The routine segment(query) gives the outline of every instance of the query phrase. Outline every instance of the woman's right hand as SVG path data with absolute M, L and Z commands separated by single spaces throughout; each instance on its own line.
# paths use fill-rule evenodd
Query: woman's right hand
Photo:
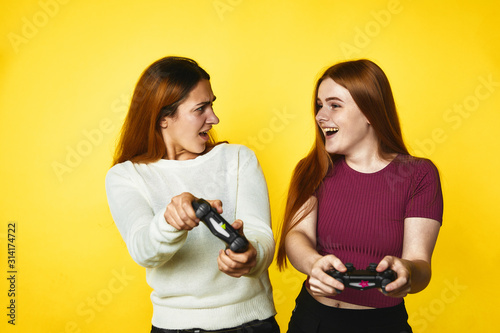
M 341 272 L 346 272 L 347 269 L 340 259 L 333 255 L 326 255 L 318 259 L 313 265 L 310 272 L 309 279 L 310 290 L 314 296 L 323 296 L 321 297 L 332 296 L 338 294 L 337 290 L 344 291 L 344 285 L 326 273 L 327 270 L 335 269 Z
M 195 211 L 192 206 L 192 201 L 198 199 L 190 193 L 185 192 L 172 198 L 171 202 L 167 205 L 164 216 L 166 222 L 178 230 L 191 230 L 199 225 L 200 219 L 196 217 Z M 222 202 L 219 200 L 207 200 L 212 207 L 216 208 L 219 214 L 222 213 Z

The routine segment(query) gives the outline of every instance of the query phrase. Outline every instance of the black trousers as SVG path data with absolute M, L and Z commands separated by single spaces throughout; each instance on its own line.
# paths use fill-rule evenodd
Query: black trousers
M 386 308 L 359 310 L 345 309 L 326 306 L 315 300 L 303 286 L 301 291 L 296 300 L 296 305 L 289 323 L 288 333 L 332 333 L 336 332 L 349 333 L 411 333 L 412 329 L 407 322 L 408 318 L 404 302 L 397 306 Z
M 218 330 L 187 329 L 181 330 L 176 330 L 164 329 L 158 328 L 154 326 L 152 328 L 151 333 L 199 333 L 210 332 L 225 333 L 223 332 L 232 333 L 280 333 L 280 329 L 274 317 L 272 317 L 265 320 L 256 320 L 236 327 Z

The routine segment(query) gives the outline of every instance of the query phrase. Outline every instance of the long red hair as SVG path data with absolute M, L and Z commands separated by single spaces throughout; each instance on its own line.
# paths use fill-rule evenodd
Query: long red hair
M 165 116 L 175 117 L 178 105 L 185 99 L 200 80 L 204 79 L 209 80 L 210 75 L 193 60 L 188 58 L 171 56 L 160 59 L 149 66 L 141 75 L 135 88 L 129 109 L 122 128 L 120 138 L 114 154 L 113 165 L 129 160 L 136 163 L 151 163 L 159 160 L 166 155 L 166 148 L 158 122 Z M 206 145 L 207 149 L 215 145 L 215 140 L 210 132 L 210 138 Z
M 356 104 L 366 117 L 374 129 L 379 141 L 379 156 L 385 156 L 392 153 L 409 154 L 404 143 L 392 91 L 388 80 L 381 68 L 370 60 L 362 59 L 360 60 L 341 62 L 327 69 L 316 83 L 313 99 L 314 118 L 318 111 L 316 100 L 320 84 L 325 79 L 330 78 L 348 90 Z M 329 154 L 325 148 L 325 137 L 320 127 L 316 124 L 316 138 L 312 148 L 306 157 L 299 162 L 293 172 L 289 188 L 283 223 L 280 230 L 277 258 L 278 269 L 284 269 L 287 264 L 285 241 L 288 232 L 305 218 L 312 208 L 301 209 L 307 200 L 312 196 L 322 183 L 324 178 L 333 164 L 340 156 L 336 154 Z

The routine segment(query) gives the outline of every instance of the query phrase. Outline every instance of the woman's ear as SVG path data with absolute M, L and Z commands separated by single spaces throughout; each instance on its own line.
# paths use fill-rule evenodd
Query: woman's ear
M 163 117 L 160 121 L 159 126 L 160 124 L 160 127 L 164 129 L 168 127 L 168 117 L 164 116 L 166 117 Z
M 365 116 L 366 123 L 370 126 L 371 126 L 371 123 L 367 117 Z

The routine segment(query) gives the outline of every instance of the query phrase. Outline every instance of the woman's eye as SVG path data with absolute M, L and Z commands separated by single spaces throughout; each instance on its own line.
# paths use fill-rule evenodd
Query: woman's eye
M 200 111 L 202 113 L 206 111 L 208 109 L 213 107 L 213 103 L 207 103 L 202 105 L 198 108 L 194 110 L 196 111 Z

